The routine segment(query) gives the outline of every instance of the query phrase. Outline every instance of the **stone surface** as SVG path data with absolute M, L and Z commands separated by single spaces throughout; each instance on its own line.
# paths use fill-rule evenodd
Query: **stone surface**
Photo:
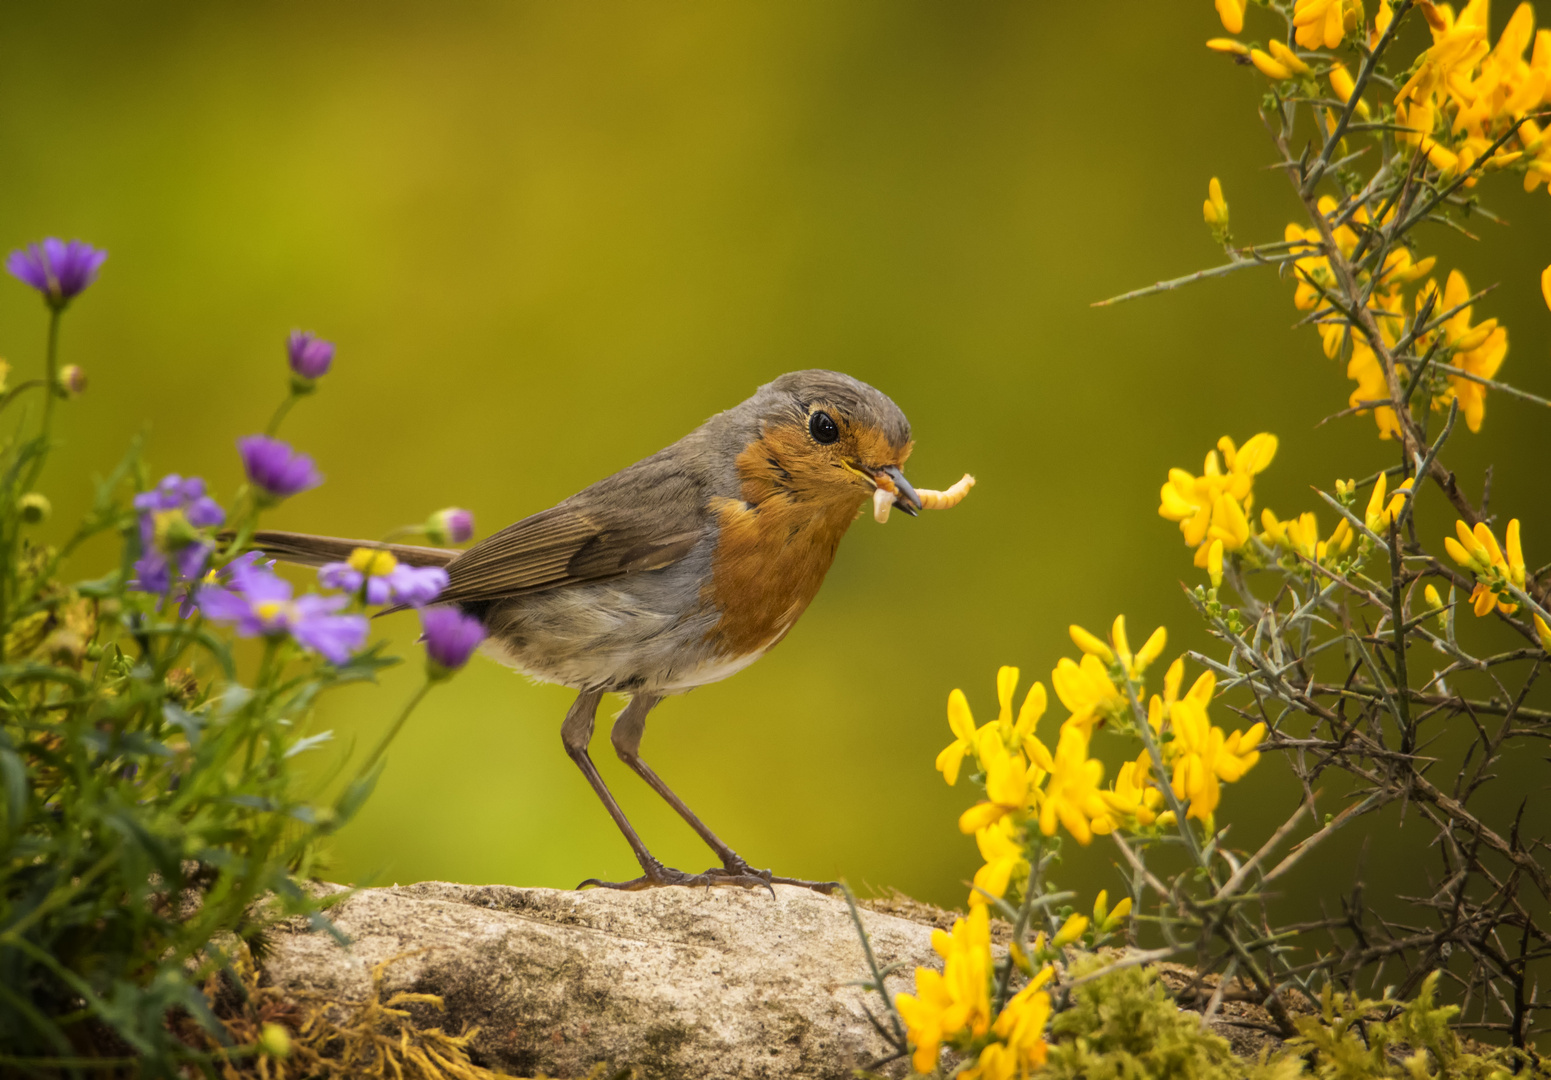
M 886 1046 L 863 1014 L 863 990 L 848 983 L 867 977 L 866 961 L 845 901 L 790 886 L 766 890 L 665 888 L 633 893 L 599 890 L 581 892 L 427 882 L 409 886 L 362 890 L 331 910 L 331 916 L 354 944 L 343 950 L 328 936 L 296 926 L 277 934 L 264 965 L 266 980 L 284 988 L 321 991 L 347 1000 L 365 997 L 375 963 L 403 956 L 387 969 L 386 988 L 440 995 L 448 1008 L 445 1017 L 428 1011 L 425 1019 L 454 1032 L 466 1024 L 481 1027 L 474 1046 L 480 1064 L 519 1075 L 585 1076 L 596 1063 L 635 1067 L 640 1078 L 840 1078 L 884 1055 Z M 901 964 L 900 974 L 889 979 L 891 993 L 910 988 L 915 965 L 941 966 L 930 946 L 931 926 L 866 909 L 861 913 L 881 965 Z M 889 1074 L 906 1071 L 898 1061 Z

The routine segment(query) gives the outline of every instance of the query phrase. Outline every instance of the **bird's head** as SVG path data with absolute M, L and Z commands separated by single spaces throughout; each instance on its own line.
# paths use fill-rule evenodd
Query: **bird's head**
M 836 502 L 853 501 L 883 487 L 895 496 L 895 505 L 913 516 L 921 502 L 901 470 L 912 449 L 910 426 L 902 411 L 885 394 L 845 374 L 824 370 L 808 370 L 788 373 L 762 388 L 752 401 L 758 405 L 759 436 L 739 460 L 741 475 L 805 501 Z

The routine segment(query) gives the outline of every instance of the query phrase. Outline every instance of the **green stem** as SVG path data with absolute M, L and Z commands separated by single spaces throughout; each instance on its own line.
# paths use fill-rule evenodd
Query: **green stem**
M 398 717 L 379 743 L 362 765 L 356 777 L 357 782 L 365 778 L 381 758 L 404 725 L 411 714 L 435 683 L 428 677 L 425 681 L 408 701 Z
M 45 399 L 39 439 L 40 446 L 26 479 L 18 494 L 24 494 L 34 489 L 46 462 L 49 446 L 55 401 L 57 397 L 57 358 L 58 336 L 62 308 L 51 307 L 45 359 Z
M 282 421 L 300 397 L 294 390 L 280 403 L 265 429 L 266 436 L 273 438 L 276 434 Z

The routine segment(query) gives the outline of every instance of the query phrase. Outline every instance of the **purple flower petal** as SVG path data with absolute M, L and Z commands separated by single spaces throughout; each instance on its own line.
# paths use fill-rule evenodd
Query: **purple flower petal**
M 425 644 L 428 658 L 434 666 L 448 672 L 462 667 L 485 637 L 484 627 L 479 620 L 452 606 L 422 608 L 421 616 Z
M 294 495 L 319 485 L 323 479 L 316 469 L 313 461 L 308 455 L 297 452 L 285 442 L 259 435 L 239 439 L 237 443 L 249 480 L 272 497 L 282 498 Z
M 7 270 L 15 277 L 42 293 L 52 306 L 60 308 L 94 281 L 108 254 L 81 241 L 64 242 L 56 238 L 46 238 L 43 242 L 10 252 L 6 264 Z
M 335 347 L 332 343 L 305 332 L 297 330 L 290 334 L 287 344 L 288 360 L 293 371 L 304 379 L 317 379 L 329 371 L 335 352 Z
M 324 588 L 337 589 L 352 594 L 360 590 L 364 579 L 362 574 L 347 562 L 333 562 L 322 565 L 318 571 L 319 582 Z
M 386 578 L 391 590 L 393 602 L 418 607 L 431 603 L 447 586 L 449 580 L 447 572 L 439 567 L 416 567 L 401 563 Z
M 158 594 L 166 592 L 171 586 L 170 568 L 167 558 L 160 552 L 150 550 L 134 563 L 135 579 L 130 583 L 130 587 L 139 591 Z
M 225 520 L 224 510 L 212 499 L 201 495 L 189 503 L 185 512 L 190 523 L 196 527 L 202 528 L 220 526 Z

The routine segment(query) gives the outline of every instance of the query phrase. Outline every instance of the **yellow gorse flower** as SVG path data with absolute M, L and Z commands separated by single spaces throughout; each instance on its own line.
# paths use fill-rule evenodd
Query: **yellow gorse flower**
M 1052 939 L 1050 943 L 1052 948 L 1060 949 L 1081 939 L 1090 924 L 1088 917 L 1078 914 L 1073 914 L 1068 917 Z
M 1535 613 L 1532 618 L 1540 644 L 1544 651 L 1551 653 L 1551 628 L 1539 614 Z
M 982 1049 L 975 1065 L 956 1074 L 962 1080 L 1022 1080 L 1046 1062 L 1048 1047 L 1043 1035 L 1051 1017 L 1050 997 L 1042 988 L 1053 978 L 1053 969 L 1047 966 L 1005 1004 L 992 1029 L 997 1040 Z
M 1465 305 L 1445 322 L 1439 330 L 1419 340 L 1419 348 L 1429 347 L 1439 332 L 1444 336 L 1444 344 L 1452 353 L 1452 365 L 1479 377 L 1491 379 L 1505 360 L 1508 347 L 1508 330 L 1493 319 L 1471 326 L 1472 307 L 1465 304 L 1471 293 L 1465 277 L 1456 270 L 1450 273 L 1435 313 L 1440 313 Z M 1442 411 L 1457 397 L 1468 427 L 1473 432 L 1479 431 L 1483 420 L 1486 389 L 1484 385 L 1451 373 L 1448 377 L 1449 389 L 1433 398 L 1432 408 Z M 1435 290 L 1436 286 L 1429 281 L 1429 288 Z
M 1257 748 L 1265 733 L 1264 724 L 1256 724 L 1246 732 L 1237 731 L 1225 736 L 1222 729 L 1211 724 L 1205 707 L 1192 697 L 1175 704 L 1170 716 L 1174 737 L 1170 744 L 1172 752 L 1172 787 L 1177 798 L 1189 800 L 1188 817 L 1203 821 L 1210 830 L 1220 799 L 1220 781 L 1237 782 L 1259 759 Z
M 968 809 L 960 816 L 959 827 L 964 834 L 975 834 L 1008 814 L 1024 810 L 1044 773 L 1038 767 L 1031 767 L 1022 750 L 1009 751 L 998 734 L 989 726 L 978 735 L 977 751 L 985 777 L 986 800 Z
M 1004 896 L 1014 875 L 1027 874 L 1029 866 L 1017 827 L 1012 818 L 1004 817 L 998 821 L 976 832 L 976 843 L 985 862 L 974 878 L 976 888 L 999 898 Z M 969 900 L 971 906 L 988 903 L 986 896 L 977 891 L 972 891 Z
M 1206 455 L 1201 476 L 1196 476 L 1183 469 L 1170 469 L 1168 482 L 1160 489 L 1159 516 L 1178 522 L 1187 545 L 1196 550 L 1196 565 L 1205 568 L 1211 540 L 1221 540 L 1226 551 L 1238 551 L 1248 542 L 1250 534 L 1248 515 L 1252 507 L 1254 477 L 1267 468 L 1277 453 L 1278 441 L 1273 434 L 1259 433 L 1237 448 L 1230 437 L 1223 435 L 1215 449 Z
M 1231 34 L 1238 34 L 1242 32 L 1246 4 L 1246 0 L 1215 0 L 1215 7 L 1224 28 Z
M 1347 30 L 1355 28 L 1355 20 L 1361 16 L 1361 5 L 1350 0 L 1297 0 L 1294 8 L 1293 19 L 1296 43 L 1308 49 L 1333 49 L 1339 46 Z M 1353 17 L 1352 25 L 1348 25 L 1349 16 Z
M 1257 723 L 1246 732 L 1235 731 L 1229 736 L 1209 722 L 1208 710 L 1217 685 L 1214 673 L 1205 671 L 1182 698 L 1177 695 L 1183 679 L 1183 660 L 1176 660 L 1166 675 L 1162 697 L 1156 695 L 1149 701 L 1149 725 L 1157 736 L 1170 736 L 1160 749 L 1171 770 L 1171 785 L 1177 798 L 1190 800 L 1189 817 L 1204 821 L 1209 827 L 1220 800 L 1220 782 L 1237 782 L 1259 759 L 1258 746 L 1265 733 L 1265 726 Z M 1150 758 L 1143 753 L 1132 765 L 1145 777 Z M 1160 803 L 1144 792 L 1141 796 L 1149 813 Z M 1121 792 L 1118 780 L 1115 794 L 1105 800 L 1118 809 Z M 1167 825 L 1170 814 L 1158 813 L 1153 820 Z M 1139 824 L 1149 823 L 1138 814 Z
M 1123 763 L 1118 770 L 1112 789 L 1098 792 L 1106 807 L 1110 828 L 1100 831 L 1107 832 L 1122 825 L 1132 828 L 1149 826 L 1156 821 L 1157 810 L 1163 801 L 1162 792 L 1151 783 L 1152 767 L 1149 753 L 1144 749 L 1136 760 Z
M 895 998 L 895 1005 L 906 1025 L 908 1039 L 915 1048 L 911 1063 L 919 1074 L 934 1071 L 942 1043 L 965 1033 L 975 1037 L 985 1034 L 991 1027 L 989 994 L 992 966 L 987 908 L 975 907 L 966 918 L 955 920 L 951 934 L 936 929 L 932 935 L 933 949 L 945 960 L 942 973 L 929 968 L 916 968 L 916 994 L 902 993 Z
M 1505 545 L 1500 547 L 1491 529 L 1484 523 L 1477 523 L 1472 531 L 1462 520 L 1456 522 L 1456 537 L 1445 537 L 1445 549 L 1455 562 L 1475 577 L 1476 587 L 1470 599 L 1477 617 L 1484 616 L 1497 607 L 1506 615 L 1517 611 L 1518 605 L 1509 589 L 1510 585 L 1522 591 L 1525 585 L 1526 573 L 1520 538 L 1519 519 L 1509 521 L 1505 534 Z
M 1207 200 L 1203 203 L 1203 217 L 1206 224 L 1216 227 L 1226 227 L 1229 222 L 1229 210 L 1223 194 L 1220 182 L 1217 177 L 1212 177 L 1209 182 L 1209 191 Z
M 1040 801 L 1039 826 L 1044 836 L 1054 835 L 1058 821 L 1084 847 L 1090 843 L 1095 832 L 1106 833 L 1112 830 L 1113 825 L 1098 786 L 1103 777 L 1103 763 L 1088 757 L 1089 739 L 1083 727 L 1071 723 L 1063 725 L 1055 754 L 1045 767 L 1050 776 Z
M 1391 523 L 1398 519 L 1414 483 L 1414 478 L 1409 478 L 1397 487 L 1395 493 L 1386 503 L 1385 498 L 1387 487 L 1387 474 L 1381 472 L 1378 476 L 1365 511 L 1364 523 L 1370 531 L 1383 536 L 1388 530 Z
M 1043 684 L 1036 681 L 1031 687 L 1014 721 L 1012 713 L 1012 703 L 1020 673 L 1017 667 L 1003 666 L 998 670 L 997 681 L 999 712 L 995 730 L 1008 748 L 1018 747 L 1024 739 L 1031 738 L 1035 726 L 1047 707 L 1047 695 Z M 978 731 L 966 697 L 960 689 L 950 692 L 948 703 L 948 722 L 956 740 L 937 755 L 936 766 L 950 785 L 955 785 L 964 756 L 976 750 Z

